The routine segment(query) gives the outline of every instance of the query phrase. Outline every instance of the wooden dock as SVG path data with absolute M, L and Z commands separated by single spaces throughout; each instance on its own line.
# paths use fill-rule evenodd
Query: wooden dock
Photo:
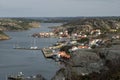
M 30 48 L 18 47 L 13 48 L 15 49 L 26 50 L 41 50 L 41 48 Z
M 44 49 L 41 49 L 43 54 L 45 57 L 46 58 L 52 58 L 53 56 L 53 54 L 52 49 L 46 48 L 42 48 Z

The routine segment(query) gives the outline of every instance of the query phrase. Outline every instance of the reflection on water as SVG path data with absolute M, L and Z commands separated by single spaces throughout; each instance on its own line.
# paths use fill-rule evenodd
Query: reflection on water
M 62 24 L 54 23 L 41 23 L 41 27 L 39 28 L 32 29 L 27 31 L 17 32 L 6 32 L 7 34 L 11 36 L 12 39 L 3 41 L 0 41 L 0 80 L 5 80 L 5 77 L 10 74 L 17 74 L 17 73 L 22 71 L 26 76 L 40 74 L 47 78 L 48 79 L 50 79 L 55 74 L 56 70 L 58 70 L 59 67 L 58 66 L 54 61 L 45 59 L 41 51 L 39 50 L 34 51 L 32 50 L 21 50 L 13 49 L 13 48 L 16 43 L 20 45 L 21 46 L 26 46 L 24 47 L 31 46 L 31 42 L 33 39 L 30 35 L 36 32 L 50 31 L 49 30 L 47 27 L 56 25 L 60 25 Z M 37 38 L 36 43 L 37 46 L 41 48 L 46 47 L 50 45 L 51 45 L 57 41 L 57 39 L 55 38 Z

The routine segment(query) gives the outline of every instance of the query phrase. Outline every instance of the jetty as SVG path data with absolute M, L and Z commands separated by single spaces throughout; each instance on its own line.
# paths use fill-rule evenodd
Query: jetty
M 36 46 L 33 47 L 15 47 L 12 49 L 16 49 L 27 50 L 40 50 L 42 49 Z
M 52 49 L 46 48 L 45 48 L 41 49 L 41 50 L 45 58 L 52 58 L 54 54 L 53 55 Z
M 67 44 L 61 43 L 56 43 L 56 44 L 47 48 L 45 48 L 41 49 L 42 52 L 46 59 L 47 58 L 51 58 L 55 55 L 53 51 L 54 50 L 58 50 L 62 47 L 66 45 Z

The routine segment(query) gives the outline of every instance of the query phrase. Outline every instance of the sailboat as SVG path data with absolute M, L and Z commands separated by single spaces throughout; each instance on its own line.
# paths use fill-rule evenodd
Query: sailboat
M 31 50 L 39 50 L 41 49 L 37 47 L 36 44 L 36 39 L 34 37 L 33 42 L 33 46 L 30 47 Z
M 36 41 L 34 37 L 33 41 L 33 45 L 29 47 L 22 47 L 18 46 L 18 45 L 14 47 L 14 49 L 18 49 L 29 50 L 40 50 L 42 49 L 36 46 Z

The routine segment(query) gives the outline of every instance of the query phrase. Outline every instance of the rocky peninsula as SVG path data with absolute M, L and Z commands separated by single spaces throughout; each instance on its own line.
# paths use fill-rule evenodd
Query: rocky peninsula
M 1 31 L 0 32 L 0 40 L 5 40 L 9 39 L 9 36 L 4 33 Z
M 86 18 L 80 19 L 73 21 L 67 23 L 62 25 L 63 26 L 55 27 L 53 30 L 54 36 L 60 37 L 59 38 L 63 41 L 59 41 L 53 46 L 51 46 L 48 48 L 43 49 L 49 49 L 50 52 L 51 50 L 50 54 L 53 54 L 52 60 L 53 59 L 56 61 L 60 62 L 61 66 L 62 65 L 64 66 L 59 70 L 55 73 L 57 74 L 50 80 L 120 80 L 120 37 L 120 18 L 118 17 L 114 18 L 112 17 L 106 18 L 102 17 L 104 18 Z M 48 53 L 44 53 L 49 55 L 48 51 L 44 51 Z
M 6 31 L 18 31 L 27 30 L 31 28 L 35 28 L 40 27 L 40 23 L 33 20 L 29 20 L 25 18 L 0 18 L 0 40 L 4 40 L 9 39 L 11 38 L 3 32 Z

